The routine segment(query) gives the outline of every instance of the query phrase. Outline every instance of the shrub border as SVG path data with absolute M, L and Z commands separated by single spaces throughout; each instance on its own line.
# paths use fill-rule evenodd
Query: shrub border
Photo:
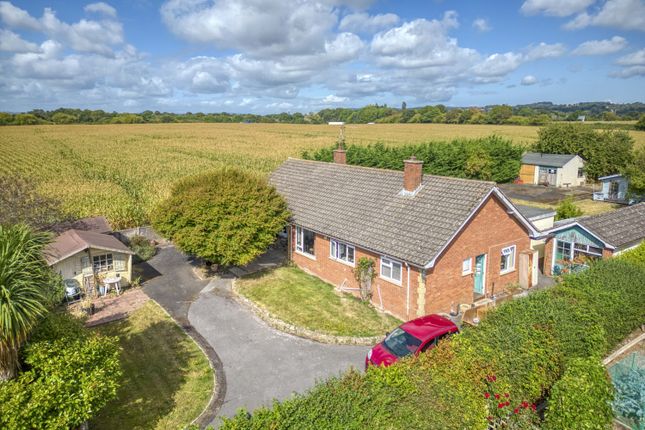
M 337 336 L 312 330 L 289 323 L 282 320 L 273 315 L 267 310 L 241 294 L 238 290 L 235 277 L 232 281 L 232 286 L 233 298 L 240 304 L 244 306 L 271 327 L 277 330 L 293 335 L 310 340 L 325 344 L 347 345 L 372 346 L 382 340 L 382 336 L 363 337 L 341 336 Z

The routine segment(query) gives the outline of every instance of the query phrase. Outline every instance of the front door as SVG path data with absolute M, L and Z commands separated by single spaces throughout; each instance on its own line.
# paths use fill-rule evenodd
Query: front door
M 474 282 L 474 294 L 484 295 L 485 273 L 485 268 L 486 256 L 487 255 L 483 254 L 476 257 L 475 261 Z

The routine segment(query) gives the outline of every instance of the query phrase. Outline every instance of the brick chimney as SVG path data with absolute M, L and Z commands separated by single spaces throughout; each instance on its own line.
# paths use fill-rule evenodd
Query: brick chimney
M 423 165 L 423 161 L 417 160 L 415 156 L 413 156 L 409 159 L 404 161 L 404 191 L 407 193 L 411 193 L 415 192 L 422 183 L 423 173 L 422 169 Z
M 334 163 L 339 164 L 346 164 L 346 150 L 341 148 L 338 148 L 333 151 L 333 157 Z

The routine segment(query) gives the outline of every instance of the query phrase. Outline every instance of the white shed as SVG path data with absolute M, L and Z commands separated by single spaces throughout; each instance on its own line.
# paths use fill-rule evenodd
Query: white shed
M 522 159 L 522 163 L 520 171 L 520 180 L 524 183 L 539 185 L 545 185 L 559 187 L 571 187 L 584 185 L 586 182 L 586 176 L 584 170 L 585 161 L 579 156 L 575 154 L 555 154 L 533 153 L 524 153 Z

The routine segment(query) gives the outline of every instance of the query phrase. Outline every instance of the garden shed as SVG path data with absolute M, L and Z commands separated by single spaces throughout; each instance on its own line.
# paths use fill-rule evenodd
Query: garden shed
M 586 181 L 586 176 L 584 170 L 585 162 L 581 157 L 575 154 L 555 154 L 535 153 L 529 152 L 522 156 L 520 172 L 520 182 L 528 184 L 553 186 L 558 187 L 572 187 L 584 185 Z

